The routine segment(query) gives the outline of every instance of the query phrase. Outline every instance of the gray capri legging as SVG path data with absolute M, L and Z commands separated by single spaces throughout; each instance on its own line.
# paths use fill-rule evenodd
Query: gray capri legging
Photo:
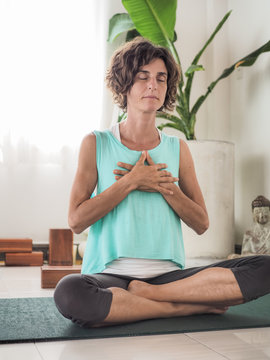
M 259 297 L 270 293 L 270 256 L 263 255 L 261 256 L 251 256 L 218 262 L 210 265 L 205 266 L 173 271 L 153 278 L 139 278 L 110 274 L 101 273 L 89 275 L 77 274 L 68 275 L 61 279 L 57 285 L 54 295 L 55 303 L 60 313 L 65 317 L 71 320 L 75 323 L 83 327 L 90 327 L 95 324 L 102 322 L 107 316 L 110 310 L 112 299 L 112 293 L 109 287 L 118 287 L 126 290 L 131 280 L 137 280 L 144 281 L 150 284 L 157 285 L 168 283 L 189 277 L 205 269 L 214 267 L 229 268 L 234 274 L 242 293 L 245 302 L 253 300 Z

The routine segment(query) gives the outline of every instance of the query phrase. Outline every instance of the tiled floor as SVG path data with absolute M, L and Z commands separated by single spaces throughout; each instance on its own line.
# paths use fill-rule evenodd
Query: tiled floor
M 82 360 L 86 359 L 107 360 L 179 360 L 193 359 L 198 360 L 202 359 L 209 360 L 234 359 L 257 360 L 270 359 L 270 328 L 204 332 L 182 334 L 117 338 L 83 340 L 28 343 L 0 345 L 0 360 Z M 0 266 L 0 298 L 15 297 L 45 297 L 53 295 L 53 290 L 40 289 L 40 267 L 8 267 Z M 203 260 L 189 260 L 187 266 L 199 265 Z M 202 262 L 207 264 L 209 258 Z

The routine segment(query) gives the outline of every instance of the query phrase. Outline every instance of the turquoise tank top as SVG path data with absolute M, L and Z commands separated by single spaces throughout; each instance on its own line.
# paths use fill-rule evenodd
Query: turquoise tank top
M 181 222 L 179 218 L 160 193 L 153 193 L 134 190 L 109 213 L 90 226 L 82 267 L 82 274 L 90 274 L 102 272 L 110 262 L 120 257 L 142 258 L 149 259 L 170 260 L 174 262 L 182 269 L 185 265 L 185 257 L 181 226 Z M 113 170 L 119 168 L 116 163 L 120 161 L 134 165 L 141 156 L 141 152 L 129 149 L 114 137 L 110 130 L 104 131 L 95 131 L 96 141 L 96 159 L 98 175 L 97 194 L 102 192 L 112 185 L 115 181 Z M 160 144 L 148 152 L 155 163 L 166 163 L 168 166 L 167 170 L 171 172 L 175 178 L 179 176 L 179 161 L 180 147 L 179 138 L 162 133 Z

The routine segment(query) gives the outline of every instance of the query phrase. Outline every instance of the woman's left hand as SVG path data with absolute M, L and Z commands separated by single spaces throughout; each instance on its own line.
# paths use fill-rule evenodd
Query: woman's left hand
M 126 163 L 121 162 L 117 163 L 117 165 L 126 170 L 115 169 L 113 172 L 115 174 L 115 178 L 116 180 L 120 180 L 121 178 L 127 174 L 133 169 L 134 165 L 133 165 Z M 146 186 L 141 186 L 137 189 L 141 191 L 152 192 L 158 192 L 158 191 L 151 188 L 149 188 Z M 155 165 L 155 164 L 148 152 L 147 150 L 147 155 L 146 159 L 149 165 Z M 161 183 L 160 186 L 162 185 L 162 187 L 166 188 L 166 185 L 169 185 L 170 188 L 171 183 Z M 172 176 L 170 172 L 168 172 L 167 176 L 170 177 Z

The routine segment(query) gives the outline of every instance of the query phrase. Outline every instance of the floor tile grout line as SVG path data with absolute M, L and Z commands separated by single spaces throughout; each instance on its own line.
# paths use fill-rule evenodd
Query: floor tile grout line
M 188 337 L 192 339 L 214 351 L 218 354 L 222 355 L 223 356 L 227 359 L 231 360 L 231 358 L 226 357 L 226 355 L 219 353 L 218 350 L 211 349 L 211 348 L 212 347 L 208 346 L 201 341 L 189 335 L 189 333 L 185 333 Z M 246 344 L 250 346 L 253 350 L 262 351 L 261 347 L 263 346 L 254 344 L 248 343 Z M 259 330 L 262 328 L 247 328 L 245 329 L 236 329 L 239 330 Z M 222 331 L 230 332 L 233 330 L 224 330 Z M 208 333 L 212 332 L 210 331 L 206 332 Z
M 185 333 L 185 335 L 186 335 L 191 339 L 195 340 L 198 343 L 202 345 L 206 348 L 223 357 L 224 359 L 229 360 L 231 359 L 229 358 L 223 354 L 214 349 L 213 349 L 209 346 L 208 346 L 202 342 L 197 339 L 196 339 L 189 335 L 189 333 Z M 207 333 L 211 333 L 209 332 L 211 331 L 207 332 Z
M 39 350 L 39 349 L 36 344 L 38 342 L 34 341 L 33 343 L 35 347 L 35 348 L 37 351 L 40 357 L 40 360 L 45 360 L 43 356 L 41 354 Z

